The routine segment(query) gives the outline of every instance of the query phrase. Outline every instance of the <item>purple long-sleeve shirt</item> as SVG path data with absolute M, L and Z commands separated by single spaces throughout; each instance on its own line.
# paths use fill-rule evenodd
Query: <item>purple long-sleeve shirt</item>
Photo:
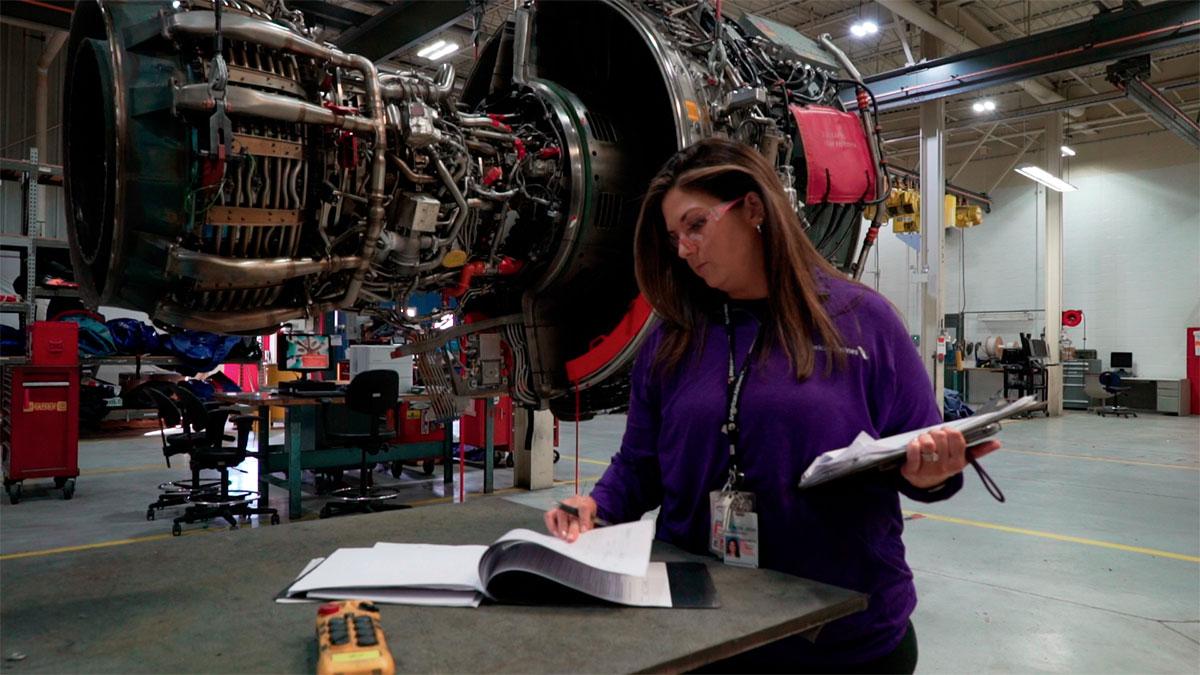
M 756 493 L 761 566 L 870 594 L 868 609 L 825 626 L 814 644 L 796 640 L 787 653 L 799 663 L 838 664 L 868 661 L 893 651 L 903 637 L 916 602 L 912 574 L 905 561 L 898 491 L 921 501 L 945 500 L 962 486 L 961 474 L 933 492 L 915 488 L 893 472 L 802 492 L 796 487 L 803 472 L 819 454 L 849 445 L 862 430 L 877 438 L 940 422 L 941 415 L 919 355 L 891 304 L 870 289 L 841 279 L 825 279 L 826 305 L 844 340 L 847 366 L 826 376 L 824 351 L 818 351 L 814 374 L 802 383 L 795 380 L 782 349 L 774 348 L 762 365 L 755 359 L 746 380 L 739 418 L 741 468 L 745 473 L 744 489 Z M 613 522 L 633 521 L 658 506 L 657 537 L 696 553 L 708 551 L 709 491 L 722 487 L 728 472 L 728 442 L 719 430 L 726 416 L 728 342 L 722 321 L 714 318 L 704 330 L 703 350 L 666 375 L 652 366 L 661 335 L 657 331 L 645 343 L 633 369 L 630 408 L 622 446 L 592 492 L 601 517 Z M 744 306 L 731 312 L 739 369 L 755 336 L 761 311 Z

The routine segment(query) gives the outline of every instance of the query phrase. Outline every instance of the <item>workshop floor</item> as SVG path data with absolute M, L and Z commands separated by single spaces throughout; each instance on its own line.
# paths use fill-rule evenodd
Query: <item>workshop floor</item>
M 1132 420 L 1070 413 L 1062 418 L 1012 422 L 1003 430 L 1006 449 L 984 460 L 987 468 L 1008 497 L 1003 505 L 992 500 L 974 475 L 968 475 L 965 490 L 947 503 L 928 505 L 905 501 L 907 557 L 914 571 L 920 599 L 914 619 L 920 643 L 919 672 L 1196 672 L 1200 664 L 1200 418 L 1147 415 Z M 81 474 L 74 500 L 65 501 L 45 482 L 28 482 L 20 505 L 0 504 L 0 559 L 29 555 L 47 556 L 94 546 L 130 545 L 170 536 L 169 509 L 152 522 L 145 520 L 146 505 L 156 497 L 156 484 L 183 476 L 180 463 L 170 470 L 163 465 L 157 436 L 137 434 L 80 443 Z M 466 474 L 467 499 L 502 498 L 543 508 L 574 491 L 574 425 L 563 424 L 555 488 L 533 493 L 512 489 L 512 469 L 496 470 L 497 497 L 482 496 L 482 471 L 469 467 Z M 581 424 L 579 474 L 585 493 L 620 443 L 625 418 L 611 415 Z M 440 468 L 431 479 L 408 469 L 399 480 L 377 472 L 378 483 L 399 486 L 403 502 L 421 505 L 457 500 L 457 469 L 452 497 L 444 494 Z M 256 469 L 250 461 L 233 480 L 252 487 Z M 302 506 L 312 518 L 324 499 L 307 493 Z M 223 530 L 222 524 L 188 527 L 185 537 Z M 284 490 L 272 488 L 271 505 L 286 511 Z M 252 537 L 256 521 L 240 535 Z

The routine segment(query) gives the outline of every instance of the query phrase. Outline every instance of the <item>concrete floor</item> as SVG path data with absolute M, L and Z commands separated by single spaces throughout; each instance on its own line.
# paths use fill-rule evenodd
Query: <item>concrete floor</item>
M 914 619 L 920 642 L 919 672 L 1197 672 L 1200 668 L 1200 419 L 1149 415 L 1127 420 L 1071 413 L 1063 417 L 1007 423 L 1002 436 L 1006 448 L 983 461 L 1008 498 L 1003 505 L 992 500 L 970 470 L 964 491 L 948 502 L 928 506 L 906 501 L 908 559 L 915 573 L 920 600 Z M 47 481 L 27 483 L 23 503 L 0 505 L 0 559 L 22 554 L 53 555 L 56 548 L 101 545 L 137 546 L 140 541 L 170 536 L 169 509 L 152 522 L 145 521 L 146 505 L 156 498 L 156 484 L 185 475 L 180 462 L 171 470 L 163 465 L 158 437 L 135 434 L 81 442 L 81 475 L 74 501 L 63 501 Z M 512 470 L 496 470 L 497 497 L 481 496 L 482 474 L 477 468 L 466 471 L 467 499 L 504 498 L 542 508 L 573 492 L 575 426 L 563 423 L 555 488 L 533 493 L 512 490 Z M 625 418 L 611 415 L 581 424 L 579 471 L 584 492 L 601 473 L 621 438 Z M 377 472 L 378 483 L 399 486 L 404 503 L 446 503 L 439 470 L 433 479 L 408 470 L 398 481 Z M 256 470 L 251 460 L 234 481 L 252 486 Z M 323 498 L 306 494 L 304 509 L 313 518 Z M 272 488 L 272 506 L 286 511 L 284 490 Z M 224 529 L 224 525 L 187 526 L 188 535 Z

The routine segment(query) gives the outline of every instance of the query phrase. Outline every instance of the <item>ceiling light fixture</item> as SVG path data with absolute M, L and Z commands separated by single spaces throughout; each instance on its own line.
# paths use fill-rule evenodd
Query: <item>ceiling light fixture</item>
M 1065 181 L 1034 165 L 1028 165 L 1015 169 L 1016 172 L 1059 192 L 1068 192 L 1077 191 L 1077 187 Z
M 1075 150 L 1066 145 L 1060 146 L 1061 156 L 1066 157 L 1072 157 L 1077 154 Z
M 441 48 L 427 55 L 425 58 L 431 61 L 437 61 L 457 51 L 460 47 L 455 43 L 447 43 Z
M 421 58 L 427 57 L 431 54 L 441 49 L 447 44 L 445 40 L 438 40 L 423 48 L 417 52 L 417 56 Z
M 975 113 L 980 114 L 994 111 L 996 108 L 995 102 L 989 99 L 988 100 L 978 101 L 972 104 L 972 109 Z
M 853 35 L 860 38 L 870 35 L 876 34 L 878 31 L 878 25 L 872 21 L 864 21 L 853 24 L 850 30 Z

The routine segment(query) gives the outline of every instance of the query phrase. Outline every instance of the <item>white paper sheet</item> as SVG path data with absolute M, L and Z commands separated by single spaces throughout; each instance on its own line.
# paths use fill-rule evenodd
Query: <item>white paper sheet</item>
M 483 546 L 458 547 L 454 546 L 408 545 L 420 548 L 421 554 L 413 554 L 414 549 L 401 545 L 390 545 L 376 548 L 339 548 L 321 564 L 291 586 L 289 595 L 317 590 L 392 588 L 416 588 L 439 590 L 476 591 L 479 585 L 477 574 L 478 560 L 487 548 Z
M 953 428 L 965 433 L 971 430 L 981 429 L 994 422 L 1013 416 L 1038 405 L 1037 399 L 1032 396 L 1026 396 L 993 411 L 934 425 L 879 439 L 874 439 L 863 431 L 849 446 L 822 454 L 805 470 L 800 483 L 801 488 L 833 474 L 846 473 L 854 467 L 881 457 L 900 454 L 913 439 L 930 430 L 942 428 Z
M 348 589 L 310 591 L 307 597 L 322 600 L 344 600 L 349 599 L 366 600 L 380 604 L 397 604 L 452 607 L 478 607 L 482 600 L 483 594 L 473 591 L 372 588 L 368 589 Z
M 641 520 L 634 522 L 593 529 L 583 534 L 574 542 L 570 543 L 552 536 L 523 529 L 511 530 L 500 538 L 497 542 L 531 542 L 595 569 L 621 574 L 640 577 L 646 575 L 655 531 L 655 522 L 650 520 Z

